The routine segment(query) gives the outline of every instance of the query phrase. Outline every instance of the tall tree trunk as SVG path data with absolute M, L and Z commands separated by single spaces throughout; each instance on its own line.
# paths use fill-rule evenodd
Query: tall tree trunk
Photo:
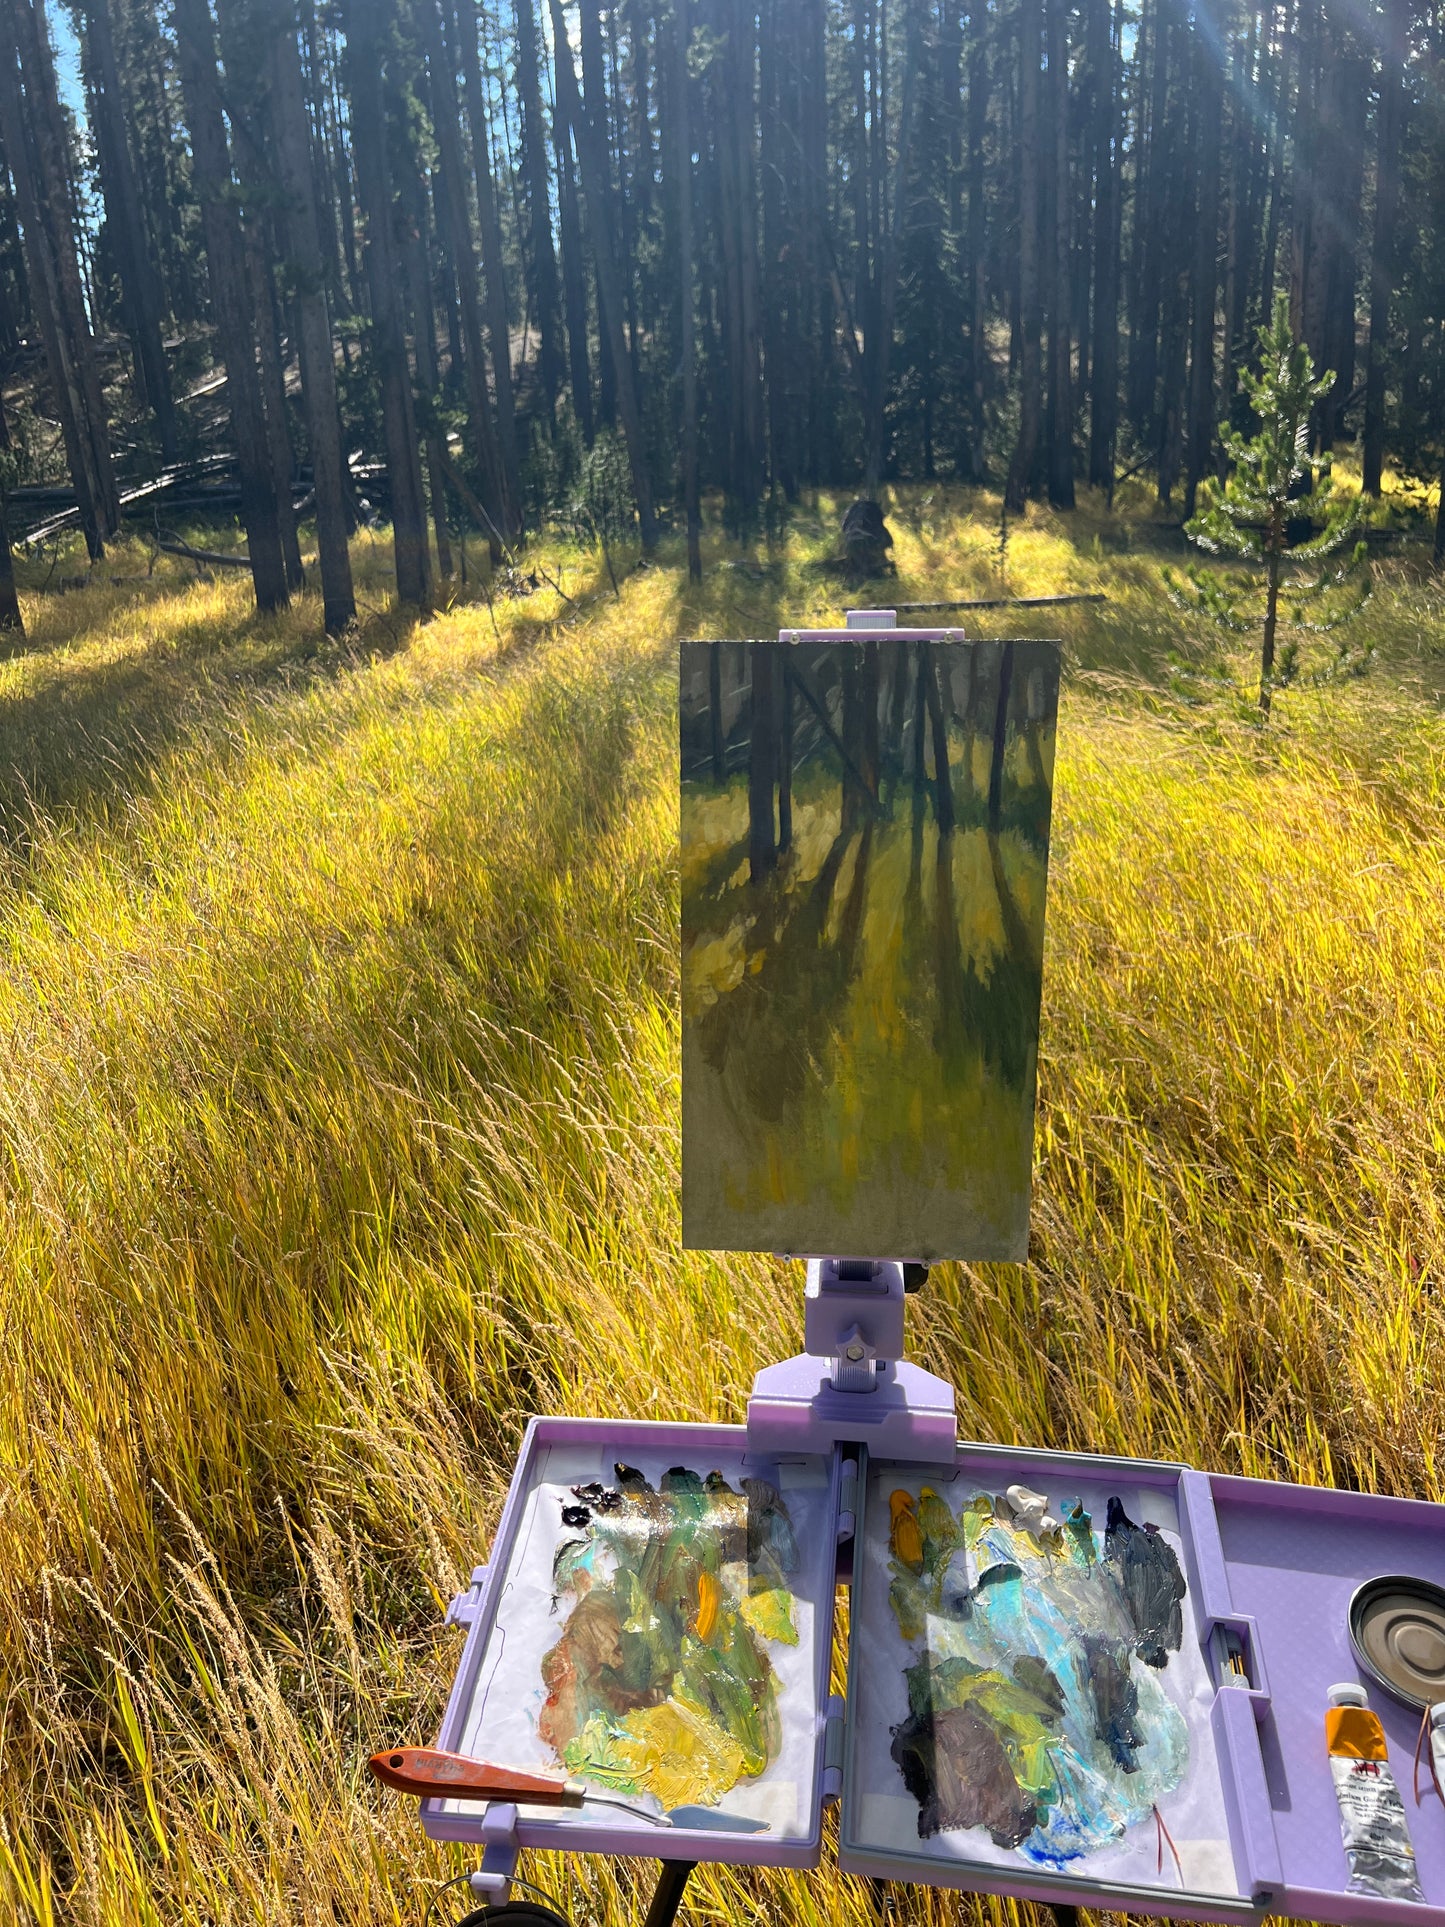
M 591 448 L 596 433 L 589 351 L 587 282 L 580 213 L 573 161 L 571 129 L 559 106 L 552 128 L 558 180 L 559 233 L 566 320 L 569 374 L 574 410 L 586 446 Z
M 1052 299 L 1049 323 L 1048 490 L 1051 505 L 1069 510 L 1075 506 L 1073 466 L 1073 415 L 1070 316 L 1072 302 L 1071 247 L 1072 190 L 1069 163 L 1068 0 L 1046 0 L 1048 50 L 1049 144 L 1053 173 L 1050 217 L 1052 228 Z
M 22 614 L 18 598 L 6 509 L 3 497 L 0 497 L 0 631 L 23 640 L 25 634 Z
M 383 82 L 385 0 L 350 0 L 347 56 L 353 126 L 370 131 L 356 146 L 357 182 L 366 228 L 366 264 L 371 306 L 373 360 L 380 381 L 390 488 L 398 600 L 429 610 L 433 592 L 411 379 L 401 312 L 400 266 L 393 228 L 392 192 L 389 179 Z
M 515 538 L 522 530 L 520 466 L 516 428 L 508 298 L 503 241 L 491 164 L 490 128 L 481 70 L 475 0 L 454 0 L 461 68 L 466 81 L 466 101 L 473 176 L 475 182 L 487 321 L 496 406 L 498 454 L 503 477 L 508 537 Z
M 1399 197 L 1399 162 L 1405 101 L 1405 45 L 1408 28 L 1408 0 L 1383 0 L 1381 56 L 1377 124 L 1374 231 L 1372 239 L 1369 320 L 1364 407 L 1362 483 L 1365 494 L 1378 497 L 1381 490 L 1385 441 L 1385 388 L 1392 284 L 1395 262 L 1395 230 Z
M 546 152 L 546 139 L 540 83 L 537 23 L 533 0 L 516 0 L 516 80 L 522 115 L 522 173 L 527 215 L 525 258 L 530 279 L 529 300 L 539 333 L 537 376 L 549 423 L 553 415 L 564 374 L 557 264 L 553 243 Z
M 697 374 L 695 340 L 692 150 L 689 103 L 690 83 L 688 53 L 690 38 L 689 0 L 673 0 L 671 35 L 672 164 L 677 213 L 679 348 L 681 363 L 682 436 L 680 458 L 689 579 L 701 581 Z
M 968 144 L 967 255 L 965 274 L 965 302 L 968 330 L 967 478 L 977 483 L 984 480 L 989 357 L 985 300 L 985 252 L 987 228 L 985 153 L 989 90 L 988 35 L 989 11 L 987 0 L 973 0 L 970 21 L 967 134 Z
M 1211 455 L 1215 431 L 1215 359 L 1221 123 L 1224 105 L 1222 80 L 1223 20 L 1202 0 L 1195 21 L 1195 73 L 1200 107 L 1195 244 L 1191 279 L 1192 313 L 1188 459 L 1186 475 L 1185 518 L 1194 515 L 1198 486 L 1212 468 Z
M 354 623 L 356 614 L 348 541 L 344 472 L 332 333 L 326 297 L 315 180 L 311 162 L 300 59 L 295 27 L 285 0 L 280 1 L 272 27 L 270 54 L 277 171 L 286 200 L 284 223 L 288 275 L 296 296 L 303 400 L 316 501 L 316 516 L 325 634 L 339 637 Z
M 1091 0 L 1089 19 L 1097 64 L 1093 137 L 1096 190 L 1094 240 L 1089 480 L 1112 500 L 1118 420 L 1119 260 L 1120 237 L 1119 124 L 1119 57 L 1115 24 L 1116 4 L 1121 9 L 1123 0 Z
M 138 382 L 144 400 L 154 414 L 164 462 L 174 462 L 177 452 L 177 429 L 169 372 L 164 353 L 160 282 L 147 245 L 141 203 L 127 136 L 127 106 L 117 63 L 109 0 L 84 0 L 85 37 L 94 79 L 92 94 L 96 141 L 109 235 L 115 249 Z
M 639 408 L 623 322 L 625 307 L 613 228 L 607 151 L 602 119 L 604 103 L 589 103 L 585 112 L 580 99 L 561 0 L 550 0 L 553 23 L 559 113 L 566 117 L 576 140 L 584 194 L 617 389 L 618 407 L 628 454 L 643 550 L 649 554 L 656 546 L 657 532 Z M 582 33 L 585 48 L 588 35 L 598 33 L 593 0 L 582 0 Z
M 277 331 L 271 271 L 258 218 L 252 213 L 243 218 L 248 284 L 259 354 L 262 400 L 274 482 L 278 527 L 288 590 L 296 593 L 305 585 L 294 504 L 294 458 L 289 429 L 281 349 Z
M 777 759 L 777 734 L 775 672 L 779 644 L 759 640 L 748 645 L 751 673 L 749 780 L 749 860 L 750 882 L 760 885 L 777 866 L 774 805 Z
M 1042 415 L 1040 210 L 1041 164 L 1040 111 L 1040 0 L 1020 0 L 1020 18 L 1019 241 L 1019 276 L 1022 341 L 1020 426 L 1004 495 L 1008 511 L 1020 513 L 1034 484 Z
M 227 394 L 240 471 L 241 508 L 258 608 L 268 612 L 285 608 L 289 603 L 274 481 L 253 338 L 243 236 L 235 199 L 216 63 L 214 28 L 207 0 L 174 0 L 176 42 L 191 140 L 193 183 L 200 203 L 210 282 L 212 310 L 227 374 Z
M 500 559 L 500 540 L 514 536 L 520 527 L 520 516 L 511 494 L 511 482 L 493 421 L 482 332 L 479 277 L 469 221 L 467 183 L 454 64 L 445 43 L 437 0 L 421 0 L 419 15 L 424 32 L 432 92 L 433 122 L 445 187 L 444 204 L 448 226 L 447 241 L 455 273 L 462 326 L 467 402 L 475 456 L 482 476 L 482 501 L 494 526 L 490 532 L 494 560 Z

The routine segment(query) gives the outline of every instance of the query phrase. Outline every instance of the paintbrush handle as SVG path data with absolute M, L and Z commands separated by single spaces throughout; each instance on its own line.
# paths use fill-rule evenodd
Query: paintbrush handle
M 368 1763 L 374 1777 L 396 1790 L 423 1797 L 438 1796 L 561 1806 L 579 1806 L 584 1796 L 584 1784 L 557 1776 L 498 1766 L 444 1750 L 420 1747 L 398 1747 L 373 1754 Z

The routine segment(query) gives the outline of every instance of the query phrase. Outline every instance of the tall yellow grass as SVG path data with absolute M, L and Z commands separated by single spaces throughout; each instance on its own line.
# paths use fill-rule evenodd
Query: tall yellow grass
M 272 622 L 247 614 L 245 584 L 158 579 L 26 602 L 32 640 L 0 674 L 0 1917 L 88 1926 L 419 1921 L 427 1884 L 465 1862 L 424 1846 L 411 1806 L 370 1786 L 363 1758 L 384 1739 L 431 1737 L 458 1649 L 439 1612 L 486 1546 L 524 1419 L 534 1409 L 739 1420 L 755 1367 L 799 1344 L 798 1277 L 770 1261 L 690 1257 L 679 1250 L 673 647 L 679 633 L 748 634 L 837 612 L 838 587 L 813 566 L 834 523 L 826 500 L 769 550 L 711 550 L 705 585 L 689 591 L 672 550 L 612 596 L 595 557 L 549 552 L 567 592 L 463 604 L 420 628 L 385 610 L 385 546 L 358 545 L 367 622 L 351 646 L 317 645 L 314 603 Z M 1247 669 L 1167 606 L 1147 526 L 1093 510 L 1016 525 L 1006 563 L 1012 592 L 1107 587 L 1112 601 L 1027 623 L 1066 636 L 1032 1264 L 938 1271 L 912 1314 L 916 1350 L 957 1382 L 964 1427 L 978 1437 L 1126 1452 L 1440 1497 L 1444 1132 L 1445 741 L 1436 696 L 1442 597 L 1398 564 L 1370 611 L 1382 658 L 1368 681 L 1286 695 L 1267 735 L 1248 718 Z M 902 599 L 989 592 L 999 583 L 995 500 L 911 490 L 893 504 Z M 710 1873 L 690 1890 L 692 1918 L 865 1923 L 867 1892 L 826 1870 L 812 1877 Z M 598 1927 L 636 1915 L 648 1870 L 535 1862 L 528 1871 Z M 907 1919 L 944 1919 L 952 1899 L 904 1895 Z M 997 1924 L 1029 1909 L 965 1902 Z

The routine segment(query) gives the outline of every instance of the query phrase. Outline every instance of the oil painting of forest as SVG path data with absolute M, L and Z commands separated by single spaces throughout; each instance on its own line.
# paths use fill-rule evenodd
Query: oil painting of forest
M 846 642 L 683 642 L 680 669 L 683 1029 L 683 1233 L 687 1248 L 918 1258 L 1023 1259 L 1026 1251 L 1059 654 L 1056 643 L 935 641 L 874 636 Z

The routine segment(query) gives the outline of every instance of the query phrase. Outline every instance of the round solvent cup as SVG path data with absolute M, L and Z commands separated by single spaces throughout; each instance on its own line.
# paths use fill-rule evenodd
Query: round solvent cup
M 1445 1698 L 1445 1588 L 1422 1579 L 1392 1574 L 1367 1581 L 1353 1594 L 1348 1615 L 1352 1648 L 1363 1669 L 1396 1698 L 1418 1710 Z

